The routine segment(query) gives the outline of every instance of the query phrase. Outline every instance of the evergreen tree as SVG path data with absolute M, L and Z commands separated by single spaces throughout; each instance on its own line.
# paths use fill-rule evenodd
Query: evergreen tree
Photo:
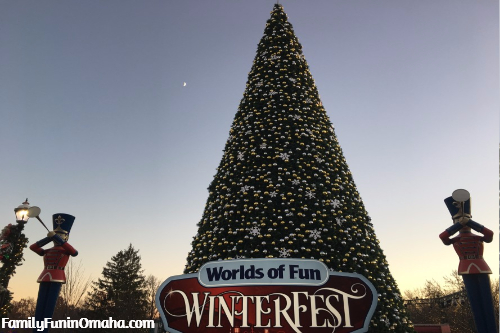
M 12 294 L 8 289 L 8 285 L 10 280 L 15 273 L 17 266 L 21 266 L 24 260 L 23 255 L 23 250 L 27 247 L 28 240 L 23 232 L 24 226 L 22 222 L 15 225 L 9 224 L 1 230 L 0 235 L 0 305 L 0 318 L 8 318 L 12 305 Z M 22 204 L 28 204 L 27 200 Z
M 209 187 L 209 197 L 188 257 L 185 273 L 196 272 L 206 261 L 239 258 L 287 257 L 298 258 L 312 258 L 322 261 L 333 271 L 354 272 L 364 275 L 373 283 L 379 294 L 379 302 L 370 326 L 370 332 L 413 332 L 412 325 L 405 313 L 403 302 L 369 218 L 345 160 L 331 123 L 323 107 L 300 45 L 281 5 L 276 3 L 268 21 L 249 75 L 245 91 L 232 125 L 222 160 L 213 181 Z
M 88 316 L 93 319 L 106 319 L 110 317 L 117 320 L 138 320 L 147 318 L 147 293 L 145 289 L 145 279 L 141 265 L 141 259 L 136 249 L 130 244 L 128 248 L 119 252 L 108 261 L 103 269 L 102 277 L 93 283 L 91 290 L 86 301 L 86 306 L 89 312 Z

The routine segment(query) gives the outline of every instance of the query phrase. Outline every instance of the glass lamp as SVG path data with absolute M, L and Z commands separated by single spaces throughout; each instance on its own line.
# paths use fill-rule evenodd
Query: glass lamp
M 14 210 L 16 217 L 16 222 L 19 223 L 25 223 L 27 222 L 29 218 L 28 213 L 29 203 L 27 200 L 29 199 L 26 199 L 23 203 L 16 208 Z

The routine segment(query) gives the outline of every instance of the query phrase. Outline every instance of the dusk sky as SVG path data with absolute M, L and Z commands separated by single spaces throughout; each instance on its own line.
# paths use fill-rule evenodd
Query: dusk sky
M 73 261 L 86 267 L 84 276 L 100 277 L 103 267 L 115 254 L 131 245 L 140 250 L 145 275 L 152 274 L 162 280 L 181 274 L 208 196 L 207 188 L 215 174 L 262 34 L 275 2 L 262 0 L 152 1 L 0 0 L 0 220 L 3 226 L 15 222 L 14 209 L 28 197 L 31 205 L 39 206 L 44 224 L 50 224 L 53 213 L 68 213 L 76 217 L 69 241 L 80 253 Z M 473 219 L 496 232 L 493 243 L 485 245 L 485 258 L 498 279 L 499 75 L 499 3 L 494 0 L 351 0 L 280 0 L 300 42 L 320 94 L 392 272 L 402 292 L 422 287 L 427 279 L 440 281 L 458 267 L 458 258 L 452 247 L 443 246 L 438 235 L 453 223 L 443 200 L 459 187 L 471 192 Z M 42 258 L 26 248 L 24 263 L 10 282 L 15 299 L 37 296 L 37 278 L 43 267 Z M 45 237 L 47 232 L 36 219 L 31 219 L 24 230 L 30 244 Z

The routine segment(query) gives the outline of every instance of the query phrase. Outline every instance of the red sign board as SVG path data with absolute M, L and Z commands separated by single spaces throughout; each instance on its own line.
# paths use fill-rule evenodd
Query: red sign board
M 365 278 L 358 274 L 331 272 L 321 262 L 313 260 L 278 259 L 249 259 L 211 262 L 203 266 L 198 273 L 176 276 L 167 279 L 157 291 L 156 302 L 166 329 L 174 333 L 220 333 L 224 332 L 241 333 L 248 332 L 261 333 L 330 333 L 367 332 L 369 323 L 377 302 L 377 294 L 372 284 Z

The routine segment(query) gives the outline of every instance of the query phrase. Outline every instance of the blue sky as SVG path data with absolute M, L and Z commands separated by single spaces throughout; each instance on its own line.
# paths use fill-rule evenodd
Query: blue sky
M 69 242 L 79 251 L 85 274 L 97 278 L 108 260 L 130 243 L 141 252 L 144 271 L 163 280 L 181 273 L 208 196 L 207 189 L 216 171 L 264 28 L 274 1 L 152 1 L 0 0 L 0 186 L 1 190 L 0 217 L 4 224 L 14 223 L 13 209 L 27 197 L 32 205 L 40 206 L 45 224 L 51 223 L 51 214 L 62 212 L 77 216 Z M 383 0 L 376 1 L 282 0 L 332 123 L 393 274 L 402 291 L 423 286 L 426 279 L 441 279 L 459 264 L 453 249 L 442 244 L 437 235 L 453 223 L 442 200 L 458 188 L 467 188 L 472 194 L 473 219 L 498 232 L 498 156 L 499 129 L 498 2 L 465 0 L 417 1 Z M 36 297 L 36 279 L 42 268 L 42 259 L 27 249 L 24 263 L 10 283 L 16 297 Z M 25 231 L 31 243 L 45 237 L 45 229 L 35 220 L 30 220 Z M 486 258 L 494 272 L 498 272 L 498 240 L 485 246 Z

